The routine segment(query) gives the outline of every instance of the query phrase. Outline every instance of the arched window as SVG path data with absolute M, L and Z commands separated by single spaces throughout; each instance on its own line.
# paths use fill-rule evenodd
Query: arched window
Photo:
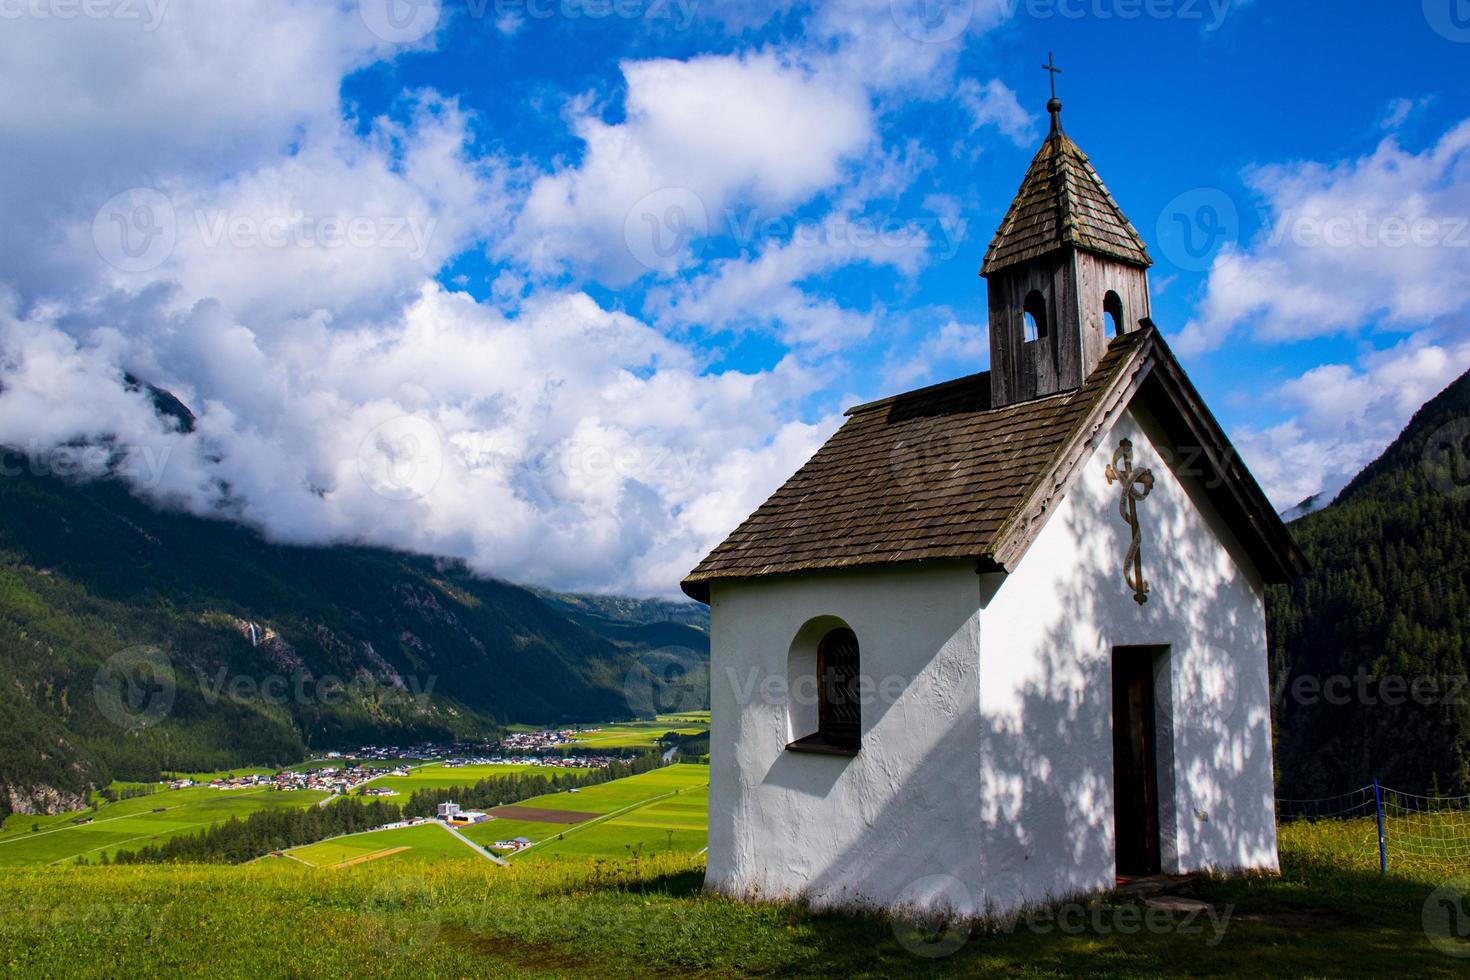
M 1121 336 L 1126 332 L 1123 305 L 1120 296 L 1114 291 L 1108 291 L 1105 296 L 1103 306 L 1105 318 L 1108 322 L 1108 334 L 1114 337 Z
M 819 682 L 818 697 L 818 731 L 835 742 L 856 748 L 859 742 L 861 718 L 859 683 L 860 670 L 858 639 L 851 629 L 839 628 L 827 633 L 818 644 L 817 665 Z
M 1025 298 L 1023 305 L 1023 313 L 1025 336 L 1026 341 L 1034 341 L 1048 336 L 1048 324 L 1045 299 L 1040 291 L 1032 290 Z
M 855 755 L 861 748 L 861 717 L 860 656 L 857 635 L 840 619 L 833 616 L 821 616 L 807 622 L 795 637 L 788 655 L 788 706 L 789 740 L 787 748 L 793 751 L 848 756 Z

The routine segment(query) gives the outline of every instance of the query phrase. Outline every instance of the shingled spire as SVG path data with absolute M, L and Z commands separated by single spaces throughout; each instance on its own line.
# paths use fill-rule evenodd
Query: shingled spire
M 1110 333 L 1125 333 L 1150 314 L 1146 271 L 1152 263 L 1141 237 L 1122 212 L 1085 155 L 1061 127 L 1062 103 L 1053 95 L 1047 106 L 1052 126 L 988 250 L 981 272 L 988 280 L 993 404 L 997 407 L 1081 387 L 1102 358 Z M 1051 61 L 1045 66 L 1055 82 L 1056 65 Z
M 1063 131 L 1060 120 L 1061 102 L 1051 101 L 1052 131 L 1034 158 L 1018 192 L 987 252 L 982 272 L 986 276 L 1067 247 L 1081 248 L 1147 269 L 1152 263 L 1144 242 L 1118 206 L 1084 152 Z

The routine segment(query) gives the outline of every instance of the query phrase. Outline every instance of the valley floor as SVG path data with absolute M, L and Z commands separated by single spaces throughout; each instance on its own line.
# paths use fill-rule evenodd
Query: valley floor
M 1341 849 L 1312 828 L 1286 827 L 1282 835 L 1283 876 L 1205 881 L 1194 894 L 1214 908 L 1214 918 L 1171 916 L 1140 928 L 1141 910 L 1118 899 L 1103 900 L 1069 919 L 1033 915 L 989 932 L 958 926 L 928 934 L 874 917 L 819 916 L 793 905 L 747 905 L 702 893 L 702 857 L 676 854 L 617 860 L 522 862 L 500 869 L 486 862 L 368 863 L 325 873 L 290 861 L 261 862 L 247 867 L 7 868 L 4 913 L 0 918 L 0 972 L 8 976 L 454 976 L 731 976 L 1076 975 L 1465 976 L 1470 940 L 1426 929 L 1427 915 L 1462 908 L 1468 893 L 1446 886 L 1444 872 L 1425 869 L 1381 880 L 1354 849 Z

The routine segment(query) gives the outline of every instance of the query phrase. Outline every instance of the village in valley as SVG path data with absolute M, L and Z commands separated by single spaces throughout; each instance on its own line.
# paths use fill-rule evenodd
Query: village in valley
M 159 843 L 207 825 L 222 815 L 242 817 L 283 807 L 327 806 L 339 800 L 405 803 L 417 792 L 440 798 L 430 809 L 336 838 L 272 853 L 295 863 L 318 866 L 392 857 L 399 861 L 417 857 L 498 859 L 532 849 L 553 859 L 560 852 L 618 855 L 630 848 L 690 851 L 704 847 L 704 787 L 708 779 L 704 755 L 678 760 L 670 754 L 678 742 L 708 734 L 707 711 L 652 719 L 548 728 L 525 725 L 491 739 L 442 743 L 372 744 L 322 753 L 318 758 L 279 769 L 254 768 L 214 773 L 176 773 L 157 783 L 119 783 L 98 795 L 91 810 L 30 821 L 12 816 L 0 833 L 0 866 L 60 861 L 113 858 L 130 844 Z M 447 795 L 510 777 L 538 775 L 558 780 L 562 788 L 519 805 L 478 808 Z M 583 786 L 592 774 L 639 761 L 649 771 Z

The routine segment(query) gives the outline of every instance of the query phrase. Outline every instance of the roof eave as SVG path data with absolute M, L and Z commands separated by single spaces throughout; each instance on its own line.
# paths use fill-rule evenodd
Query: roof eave
M 1147 333 L 1095 410 L 1079 425 L 1047 471 L 1036 481 L 1025 502 L 997 532 L 992 556 L 1000 566 L 1015 569 L 1046 523 L 1053 502 L 1068 492 L 1080 473 L 1081 466 L 1097 448 L 1094 441 L 1140 393 L 1168 399 L 1172 412 L 1156 413 L 1172 443 L 1200 448 L 1210 471 L 1201 482 L 1213 505 L 1227 517 L 1266 584 L 1284 584 L 1304 575 L 1309 568 L 1304 555 L 1189 379 L 1154 324 L 1145 319 L 1142 329 Z M 1145 389 L 1152 382 L 1159 386 L 1156 392 Z

